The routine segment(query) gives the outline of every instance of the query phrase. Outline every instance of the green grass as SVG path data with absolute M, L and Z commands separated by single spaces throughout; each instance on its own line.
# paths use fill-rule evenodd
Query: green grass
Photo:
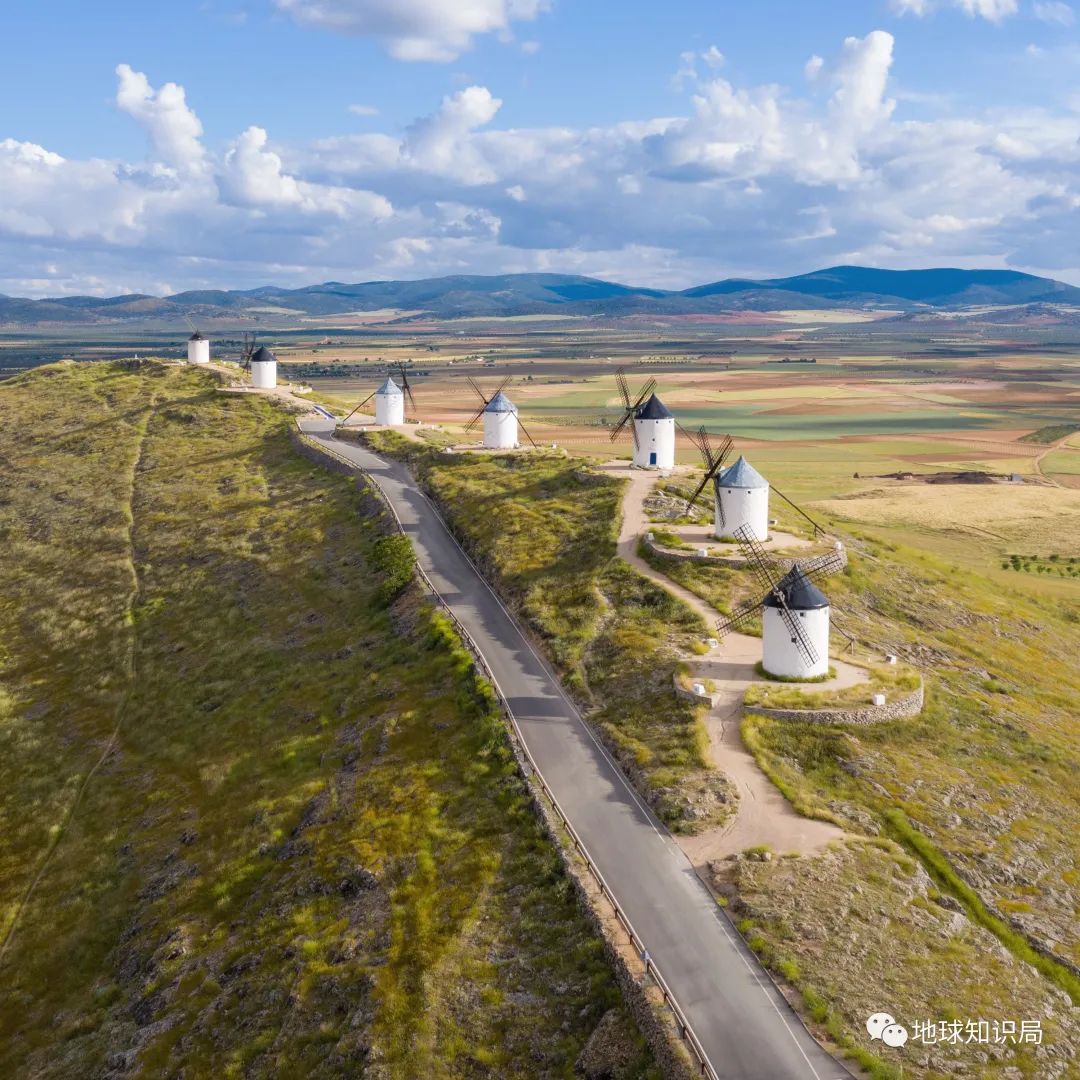
M 1076 432 L 1080 431 L 1080 425 L 1069 423 L 1057 423 L 1042 427 L 1021 437 L 1018 441 L 1022 442 L 1049 445 L 1067 437 Z
M 918 689 L 921 678 L 917 671 L 904 665 L 875 665 L 869 668 L 869 679 L 865 682 L 833 690 L 806 691 L 793 687 L 755 683 L 748 687 L 743 701 L 748 708 L 756 706 L 779 709 L 810 709 L 855 708 L 872 705 L 873 694 L 884 693 L 887 701 Z
M 376 1063 L 385 1076 L 572 1076 L 575 1058 L 603 1014 L 622 1007 L 613 976 L 518 774 L 492 694 L 451 629 L 411 582 L 407 554 L 371 495 L 294 453 L 286 415 L 262 398 L 219 394 L 209 374 L 180 368 L 89 365 L 45 367 L 0 386 L 0 532 L 7 556 L 0 563 L 0 971 L 0 1075 L 81 1076 L 99 1072 L 110 1055 L 127 1055 L 126 1075 L 325 1077 L 359 1075 Z M 656 1075 L 640 1039 L 628 1076 Z
M 582 462 L 549 452 L 524 455 L 442 455 L 392 433 L 373 433 L 367 437 L 376 449 L 404 458 L 442 507 L 454 532 L 534 633 L 618 761 L 665 821 L 677 830 L 694 830 L 726 816 L 728 803 L 718 797 L 726 782 L 705 763 L 707 740 L 698 705 L 674 697 L 672 683 L 679 657 L 708 631 L 698 616 L 675 597 L 640 575 L 615 556 L 615 538 L 624 483 L 589 471 Z

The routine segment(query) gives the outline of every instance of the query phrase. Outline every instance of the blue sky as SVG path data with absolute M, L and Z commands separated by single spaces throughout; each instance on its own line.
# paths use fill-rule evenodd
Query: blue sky
M 1080 21 L 1063 0 L 760 0 L 754 3 L 675 1 L 662 7 L 634 0 L 219 0 L 161 3 L 61 1 L 19 5 L 4 12 L 5 63 L 0 69 L 0 292 L 15 295 L 134 291 L 527 270 L 589 273 L 675 287 L 738 274 L 787 274 L 843 260 L 890 266 L 957 265 L 1013 266 L 1080 282 Z

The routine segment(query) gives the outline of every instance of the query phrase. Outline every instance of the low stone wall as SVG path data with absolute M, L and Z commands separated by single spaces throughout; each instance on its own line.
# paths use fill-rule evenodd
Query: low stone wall
M 679 679 L 678 673 L 673 675 L 673 685 L 674 691 L 677 697 L 690 701 L 696 704 L 706 703 L 711 708 L 715 706 L 717 702 L 718 695 L 706 693 L 702 695 L 697 694 L 681 685 Z
M 744 704 L 744 711 L 779 720 L 840 725 L 856 725 L 865 726 L 917 716 L 922 710 L 924 702 L 924 688 L 921 683 L 917 689 L 879 706 L 869 705 L 846 709 L 778 709 Z
M 745 569 L 748 565 L 747 560 L 739 555 L 701 555 L 698 549 L 690 550 L 668 548 L 648 539 L 647 533 L 640 541 L 650 553 L 679 560 L 717 565 L 735 569 Z M 818 552 L 800 557 L 770 555 L 766 552 L 769 562 L 779 571 L 787 573 L 797 562 L 802 562 L 831 552 Z M 847 548 L 843 548 L 837 553 L 844 567 L 848 562 Z

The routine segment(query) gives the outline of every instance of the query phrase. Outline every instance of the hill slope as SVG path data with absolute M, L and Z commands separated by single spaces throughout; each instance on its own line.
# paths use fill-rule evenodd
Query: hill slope
M 599 941 L 576 906 L 554 851 L 533 816 L 487 688 L 474 680 L 468 658 L 412 584 L 374 506 L 353 484 L 297 457 L 289 442 L 286 417 L 263 399 L 219 394 L 210 375 L 189 369 L 84 364 L 44 368 L 0 386 L 0 758 L 0 1076 L 511 1077 L 567 1076 L 591 1031 L 612 1008 L 631 1058 L 626 1077 L 655 1075 L 624 1015 Z
M 427 313 L 441 318 L 541 314 L 601 315 L 658 314 L 706 314 L 732 310 L 772 310 L 786 308 L 881 307 L 909 310 L 1047 303 L 1080 305 L 1080 289 L 1056 281 L 1014 271 L 939 269 L 899 271 L 850 266 L 840 266 L 793 277 L 759 280 L 729 279 L 678 291 L 641 288 L 583 276 L 551 274 L 463 275 L 410 281 L 330 282 L 292 290 L 268 286 L 246 291 L 200 290 L 159 298 L 136 294 L 111 298 L 73 297 L 38 301 L 0 296 L 0 326 L 148 319 L 184 324 L 189 317 L 200 321 L 264 319 L 270 310 L 277 321 L 385 309 Z

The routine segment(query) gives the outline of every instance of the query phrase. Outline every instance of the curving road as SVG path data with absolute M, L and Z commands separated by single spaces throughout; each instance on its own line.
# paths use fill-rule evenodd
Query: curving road
M 356 444 L 333 440 L 333 450 L 370 476 L 391 502 L 415 548 L 418 561 L 484 657 L 514 715 L 529 752 L 665 978 L 703 1046 L 717 1075 L 726 1080 L 850 1080 L 850 1074 L 815 1042 L 718 907 L 669 833 L 641 801 L 563 692 L 554 674 L 525 638 L 518 625 L 461 550 L 402 463 L 385 460 Z M 322 418 L 301 420 L 305 433 L 330 443 L 334 424 Z

